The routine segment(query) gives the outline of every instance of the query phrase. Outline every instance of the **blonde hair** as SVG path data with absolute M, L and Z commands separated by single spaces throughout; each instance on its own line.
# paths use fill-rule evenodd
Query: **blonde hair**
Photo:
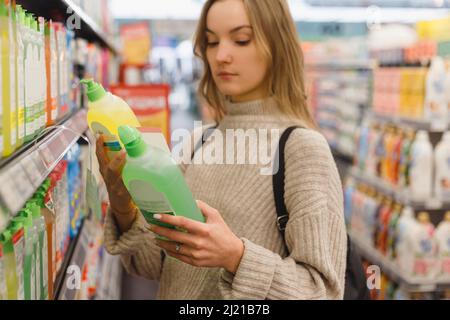
M 275 100 L 281 112 L 287 115 L 299 120 L 305 125 L 311 128 L 316 128 L 315 122 L 308 107 L 305 89 L 303 54 L 297 34 L 296 28 L 286 0 L 242 0 L 254 32 L 257 45 L 269 63 L 269 68 L 267 72 L 267 87 L 271 95 Z M 207 14 L 214 3 L 222 0 L 207 0 L 203 8 L 195 36 L 194 42 L 195 54 L 204 61 L 205 71 L 199 85 L 199 93 L 211 106 L 215 112 L 215 120 L 220 121 L 226 113 L 224 105 L 225 98 L 218 89 L 213 79 L 212 72 L 206 57 L 207 43 L 206 31 L 207 27 Z

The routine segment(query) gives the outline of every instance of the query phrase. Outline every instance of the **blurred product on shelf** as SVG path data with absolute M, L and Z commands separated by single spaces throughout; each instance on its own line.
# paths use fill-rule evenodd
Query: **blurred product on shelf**
M 450 178 L 450 133 L 446 131 L 434 149 L 430 141 L 429 135 L 426 131 L 420 130 L 416 133 L 410 129 L 402 129 L 391 124 L 380 125 L 376 120 L 371 122 L 366 119 L 356 135 L 356 144 L 358 148 L 354 158 L 354 165 L 361 173 L 368 177 L 379 177 L 395 189 L 407 193 L 410 200 L 416 202 L 425 202 L 431 199 L 436 199 L 443 203 L 449 202 Z
M 80 209 L 79 201 L 75 197 L 79 197 L 82 193 L 80 180 L 81 172 L 77 169 L 80 155 L 78 144 L 73 146 L 64 160 L 61 161 L 16 217 L 11 220 L 10 227 L 1 235 L 1 241 L 5 249 L 5 265 L 8 293 L 8 299 L 44 300 L 53 298 L 56 273 L 61 272 L 61 266 L 67 252 L 70 238 L 75 236 L 77 231 L 73 226 L 79 226 L 79 222 L 85 215 Z M 69 205 L 74 209 L 69 212 Z M 23 248 L 20 248 L 18 243 L 22 243 Z M 71 214 L 77 212 L 77 216 Z M 69 195 L 68 189 L 72 191 Z
M 61 22 L 47 21 L 41 17 L 34 18 L 33 14 L 27 12 L 19 5 L 14 9 L 0 0 L 0 46 L 1 50 L 0 65 L 1 88 L 0 93 L 0 106 L 2 118 L 0 140 L 0 151 L 4 157 L 8 157 L 25 143 L 30 143 L 41 133 L 44 128 L 55 124 L 83 104 L 83 92 L 80 88 L 79 81 L 85 74 L 109 87 L 109 83 L 116 81 L 115 73 L 111 71 L 116 63 L 110 63 L 113 59 L 110 52 L 96 44 L 88 43 L 82 39 L 74 39 L 74 32 L 67 29 Z
M 448 213 L 438 227 L 439 233 L 434 232 L 435 227 L 430 221 L 429 213 L 423 211 L 418 213 L 417 220 L 411 207 L 405 207 L 367 185 L 363 184 L 355 184 L 348 179 L 345 190 L 345 214 L 347 223 L 351 229 L 362 241 L 366 241 L 371 247 L 380 252 L 383 256 L 397 264 L 402 275 L 406 278 L 414 280 L 429 280 L 438 282 L 448 279 L 449 271 L 445 264 L 448 264 L 448 243 L 444 242 L 450 240 L 450 235 L 448 228 Z
M 369 94 L 369 87 L 370 75 L 368 71 L 364 70 L 338 70 L 328 71 L 314 70 L 309 73 L 310 100 L 319 126 L 322 132 L 325 136 L 332 147 L 344 154 L 351 155 L 355 153 L 357 149 L 354 138 L 354 133 L 359 126 L 366 111 L 370 107 Z

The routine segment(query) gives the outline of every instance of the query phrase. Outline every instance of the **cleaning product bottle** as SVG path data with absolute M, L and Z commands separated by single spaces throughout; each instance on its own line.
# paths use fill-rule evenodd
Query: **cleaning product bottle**
M 38 25 L 39 31 L 38 35 L 39 55 L 39 73 L 40 81 L 39 86 L 40 120 L 40 125 L 41 129 L 44 129 L 46 125 L 46 85 L 47 81 L 46 76 L 45 62 L 46 57 L 45 50 L 45 19 L 42 17 L 38 17 Z
M 46 44 L 47 66 L 46 64 L 47 72 L 47 112 L 48 116 L 47 123 L 49 125 L 53 125 L 58 117 L 58 108 L 57 73 L 57 54 L 55 33 L 55 29 L 51 20 L 47 24 Z
M 171 227 L 170 225 L 162 224 L 153 218 L 153 214 L 162 213 L 177 215 L 182 215 L 190 219 L 205 222 L 204 217 L 197 206 L 180 170 L 176 163 L 170 154 L 160 149 L 146 144 L 138 130 L 129 126 L 120 126 L 118 130 L 119 136 L 127 152 L 127 162 L 123 169 L 122 175 L 124 183 L 135 203 L 148 222 L 151 223 Z
M 435 233 L 435 237 L 438 247 L 438 278 L 443 281 L 450 281 L 450 210 L 445 215 L 443 220 L 438 226 Z
M 395 260 L 396 258 L 395 244 L 396 240 L 396 230 L 398 222 L 402 212 L 402 206 L 398 203 L 394 204 L 394 209 L 389 220 L 388 227 L 386 245 L 386 255 L 390 258 Z
M 17 4 L 16 9 L 16 22 L 17 44 L 16 66 L 17 70 L 17 112 L 17 143 L 18 147 L 23 145 L 25 136 L 25 99 L 24 76 L 24 49 L 23 34 L 22 32 L 25 14 L 21 6 Z
M 443 201 L 450 201 L 450 130 L 449 132 L 445 132 L 441 140 L 436 147 L 434 155 L 435 173 L 435 185 L 434 190 L 437 198 Z
M 3 1 L 0 1 L 0 34 L 2 45 L 1 63 L 2 65 L 2 84 L 3 88 L 2 92 L 3 98 L 3 115 L 2 119 L 3 125 L 3 143 L 4 145 L 3 156 L 8 156 L 12 154 L 16 147 L 17 129 L 17 120 L 16 103 L 15 99 L 16 95 L 16 83 L 15 78 L 16 74 L 15 63 L 15 41 L 13 37 L 12 20 L 11 16 L 12 12 L 9 7 L 7 7 Z
M 445 82 L 446 72 L 444 58 L 437 56 L 432 59 L 432 61 L 426 79 L 426 90 L 425 105 L 424 109 L 426 118 L 430 120 L 434 128 L 445 129 L 448 127 L 448 110 L 446 101 Z
M 37 284 L 36 289 L 37 295 L 37 299 L 44 300 L 48 300 L 48 282 L 47 278 L 48 274 L 47 261 L 48 260 L 47 253 L 47 238 L 46 231 L 45 218 L 41 214 L 41 208 L 38 203 L 39 199 L 34 199 L 28 203 L 27 207 L 31 210 L 33 218 L 33 226 L 36 228 L 38 236 L 36 263 L 36 282 Z
M 50 299 L 52 299 L 54 295 L 54 290 L 53 286 L 56 278 L 56 220 L 54 210 L 54 204 L 52 194 L 52 184 L 51 179 L 47 178 L 37 193 L 42 214 L 45 220 L 46 225 L 47 247 L 47 266 L 48 274 L 47 278 L 48 288 L 48 294 Z
M 0 242 L 0 301 L 5 300 L 7 300 L 8 296 L 6 281 L 5 267 L 4 256 L 3 245 L 1 241 Z
M 411 229 L 411 226 L 415 224 L 415 219 L 414 212 L 412 208 L 408 206 L 404 207 L 400 216 L 398 220 L 396 229 L 395 234 L 395 247 L 394 247 L 396 258 L 397 263 L 402 270 L 406 270 L 407 266 L 412 264 L 412 256 L 408 248 L 407 237 L 408 233 Z
M 17 298 L 19 283 L 17 273 L 16 261 L 13 244 L 11 232 L 10 230 L 5 230 L 0 236 L 0 242 L 3 248 L 3 258 L 5 279 L 7 292 L 6 293 L 6 299 L 11 300 L 17 300 Z
M 433 152 L 431 143 L 430 143 L 428 134 L 426 131 L 420 130 L 417 134 L 414 142 L 412 146 L 412 161 L 410 171 L 410 188 L 412 200 L 417 201 L 425 201 L 431 198 L 432 192 L 432 188 Z
M 9 228 L 11 236 L 11 240 L 15 262 L 16 270 L 15 268 L 16 278 L 17 284 L 15 288 L 13 300 L 15 299 L 20 300 L 24 300 L 25 297 L 24 292 L 24 266 L 25 248 L 24 227 L 22 222 L 13 220 Z M 10 290 L 8 287 L 9 296 L 10 298 Z
M 31 28 L 32 15 L 25 13 L 23 29 L 24 53 L 25 60 L 24 61 L 24 80 L 25 84 L 24 88 L 25 92 L 25 138 L 24 137 L 25 142 L 29 142 L 34 138 L 35 130 L 35 123 L 34 119 L 35 117 L 33 99 L 33 87 L 34 89 L 33 80 L 33 38 Z
M 95 134 L 100 133 L 104 135 L 106 149 L 109 157 L 112 158 L 116 152 L 120 151 L 121 147 L 118 135 L 118 127 L 121 125 L 127 125 L 135 127 L 139 127 L 140 125 L 135 115 L 127 103 L 120 98 L 105 91 L 101 84 L 96 83 L 92 80 L 82 80 L 81 83 L 87 84 L 87 94 L 89 101 L 88 107 L 89 109 L 87 117 L 90 128 Z
M 413 276 L 422 278 L 431 279 L 435 278 L 436 254 L 436 246 L 434 240 L 434 227 L 430 222 L 429 214 L 426 212 L 420 212 L 418 216 L 418 224 L 414 231 L 412 231 L 410 240 L 412 244 L 411 248 L 414 254 Z
M 411 147 L 414 141 L 414 132 L 411 130 L 406 130 L 403 139 L 401 149 L 400 161 L 399 168 L 399 175 L 398 186 L 401 188 L 405 188 L 409 187 L 410 180 L 409 175 L 411 160 Z
M 35 238 L 34 231 L 32 223 L 32 216 L 31 212 L 27 209 L 23 209 L 13 220 L 13 222 L 21 223 L 24 227 L 25 247 L 25 253 L 23 274 L 24 282 L 24 296 L 25 300 L 35 300 L 35 286 L 36 282 L 35 273 Z

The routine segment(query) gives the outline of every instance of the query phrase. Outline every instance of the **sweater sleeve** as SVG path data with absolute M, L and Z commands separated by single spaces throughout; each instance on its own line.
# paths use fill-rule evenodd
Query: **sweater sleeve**
M 153 280 L 159 280 L 161 272 L 164 257 L 162 252 L 159 247 L 155 244 L 153 234 L 146 227 L 146 222 L 140 212 L 136 215 L 136 220 L 128 231 L 121 235 L 112 213 L 108 210 L 105 221 L 104 234 L 104 241 L 106 250 L 113 255 L 120 255 L 125 269 L 130 274 L 144 277 Z
M 285 203 L 290 216 L 285 232 L 286 244 L 290 254 L 285 258 L 243 237 L 245 250 L 237 271 L 234 275 L 222 269 L 219 286 L 224 297 L 228 299 L 283 299 L 342 299 L 344 294 L 344 286 L 346 263 L 346 231 L 343 216 L 343 197 L 339 176 L 327 143 L 321 135 L 311 130 L 295 130 L 287 142 L 285 158 L 286 167 L 285 176 Z

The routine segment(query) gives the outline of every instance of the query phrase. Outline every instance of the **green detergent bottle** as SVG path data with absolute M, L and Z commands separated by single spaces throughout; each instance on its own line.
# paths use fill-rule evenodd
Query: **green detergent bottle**
M 118 131 L 120 139 L 126 150 L 127 154 L 127 160 L 122 173 L 122 177 L 125 185 L 135 203 L 142 213 L 148 223 L 173 228 L 172 226 L 162 223 L 154 219 L 152 215 L 162 213 L 182 216 L 196 221 L 205 222 L 205 219 L 197 205 L 191 193 L 177 164 L 170 154 L 158 148 L 146 144 L 142 138 L 141 134 L 136 128 L 128 126 L 120 126 Z

